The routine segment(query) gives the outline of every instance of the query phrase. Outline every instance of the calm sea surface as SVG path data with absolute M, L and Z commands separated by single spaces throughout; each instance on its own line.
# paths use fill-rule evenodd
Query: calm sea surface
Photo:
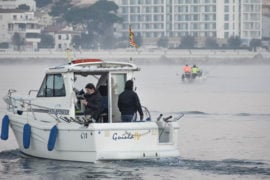
M 0 141 L 0 179 L 18 179 L 22 180 L 37 179 L 47 180 L 56 179 L 64 180 L 79 179 L 152 179 L 158 180 L 191 179 L 206 180 L 227 179 L 270 179 L 270 80 L 269 65 L 241 65 L 199 65 L 206 75 L 204 79 L 191 83 L 185 83 L 181 82 L 182 65 L 140 65 L 141 71 L 136 74 L 136 82 L 137 92 L 143 105 L 148 107 L 152 114 L 152 118 L 156 118 L 161 113 L 168 115 L 176 115 L 182 111 L 185 115 L 179 122 L 180 127 L 179 140 L 179 150 L 181 154 L 179 158 L 168 158 L 156 160 L 118 161 L 109 161 L 94 163 L 84 163 L 41 159 L 23 155 L 19 150 L 11 130 L 8 141 Z M 3 97 L 9 89 L 16 89 L 22 94 L 27 94 L 29 89 L 38 89 L 43 79 L 45 68 L 53 64 L 53 62 L 45 63 L 14 64 L 0 64 L 0 96 Z M 6 106 L 1 99 L 0 104 L 0 111 L 1 119 L 4 115 Z

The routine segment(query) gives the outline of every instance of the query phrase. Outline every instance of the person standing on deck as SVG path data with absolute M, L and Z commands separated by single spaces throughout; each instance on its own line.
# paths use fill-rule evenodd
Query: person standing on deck
M 136 120 L 135 118 L 136 116 L 137 111 L 139 112 L 140 116 L 140 120 L 143 120 L 143 113 L 139 98 L 136 92 L 133 91 L 133 82 L 132 80 L 128 80 L 125 85 L 125 89 L 119 96 L 118 103 L 118 107 L 121 113 L 121 118 L 122 122 L 130 122 Z

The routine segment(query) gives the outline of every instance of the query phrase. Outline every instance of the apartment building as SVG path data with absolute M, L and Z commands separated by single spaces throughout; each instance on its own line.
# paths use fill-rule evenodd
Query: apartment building
M 24 41 L 24 45 L 23 46 L 24 50 L 37 50 L 38 46 L 38 44 L 40 41 L 40 36 L 41 28 L 38 21 L 35 16 L 34 13 L 36 10 L 36 4 L 35 0 L 0 0 L 0 29 L 1 27 L 0 36 L 0 43 L 7 43 L 9 44 L 9 48 L 11 48 L 15 49 L 15 46 L 12 47 L 12 37 L 13 37 L 15 33 L 19 33 L 20 37 L 25 40 Z M 29 6 L 29 10 L 25 10 L 19 9 L 17 8 L 21 5 L 25 5 Z
M 40 41 L 40 27 L 37 19 L 35 19 L 33 11 L 28 11 L 16 9 L 0 9 L 0 29 L 1 27 L 0 36 L 0 43 L 7 43 L 12 44 L 12 37 L 13 37 L 15 33 L 19 33 L 20 37 L 25 40 L 24 41 L 24 49 L 35 50 L 38 48 L 38 44 Z
M 216 38 L 221 41 L 225 41 L 232 36 L 239 36 L 244 42 L 248 42 L 252 39 L 261 39 L 262 33 L 262 0 L 140 0 L 136 1 L 130 0 L 115 0 L 119 7 L 119 14 L 124 20 L 123 24 L 116 29 L 124 36 L 128 31 L 128 26 L 132 24 L 133 31 L 140 34 L 143 38 L 145 44 L 155 44 L 159 37 L 165 36 L 170 38 L 170 43 L 174 46 L 179 45 L 181 37 L 188 35 L 196 37 L 197 41 L 202 41 L 209 37 Z

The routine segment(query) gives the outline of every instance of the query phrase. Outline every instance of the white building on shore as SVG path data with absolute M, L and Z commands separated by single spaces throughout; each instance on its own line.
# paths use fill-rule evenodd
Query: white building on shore
M 196 37 L 197 41 L 203 41 L 208 37 L 216 38 L 221 41 L 225 41 L 232 36 L 239 36 L 244 42 L 248 42 L 252 39 L 261 39 L 262 35 L 262 0 L 140 0 L 136 1 L 132 0 L 115 0 L 119 7 L 119 16 L 124 19 L 123 25 L 122 25 L 116 30 L 119 31 L 125 36 L 127 33 L 129 25 L 132 25 L 133 31 L 140 34 L 143 37 L 144 43 L 155 44 L 158 38 L 163 37 L 161 36 L 169 37 L 172 45 L 175 46 L 179 45 L 181 37 L 189 35 Z
M 23 50 L 38 50 L 38 43 L 41 41 L 40 36 L 41 28 L 37 19 L 34 14 L 36 10 L 36 4 L 35 0 L 0 0 L 0 25 L 1 29 L 0 34 L 0 44 L 8 44 L 9 48 L 16 50 L 19 47 L 16 47 L 16 43 L 12 42 L 15 34 L 17 33 L 20 37 L 16 40 L 22 42 L 18 42 Z M 25 5 L 29 7 L 29 9 L 20 9 L 19 6 L 21 5 Z
M 12 39 L 15 33 L 18 33 L 21 39 L 23 39 L 23 48 L 26 50 L 37 50 L 38 46 L 38 44 L 40 41 L 40 31 L 41 33 L 40 27 L 38 21 L 34 16 L 34 12 L 33 11 L 29 11 L 17 9 L 0 9 L 0 25 L 1 29 L 0 34 L 0 43 L 5 43 L 14 44 L 12 43 Z M 14 45 L 12 49 L 16 49 Z
M 75 36 L 80 36 L 81 32 L 77 31 L 74 31 L 73 27 L 69 26 L 63 26 L 51 25 L 53 26 L 49 26 L 44 29 L 43 32 L 50 35 L 54 38 L 55 42 L 55 46 L 54 49 L 60 51 L 64 51 L 67 49 L 71 49 L 73 48 L 72 39 Z

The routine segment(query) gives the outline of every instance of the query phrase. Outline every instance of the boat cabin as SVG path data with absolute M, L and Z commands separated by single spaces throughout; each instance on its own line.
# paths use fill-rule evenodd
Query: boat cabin
M 140 69 L 135 65 L 130 63 L 118 62 L 108 62 L 98 59 L 77 59 L 66 65 L 49 68 L 46 73 L 45 77 L 37 94 L 37 97 L 34 103 L 47 108 L 50 115 L 51 113 L 66 121 L 74 121 L 81 122 L 85 119 L 84 106 L 81 102 L 82 96 L 85 91 L 84 89 L 86 84 L 92 83 L 96 86 L 96 90 L 101 94 L 102 98 L 103 111 L 100 118 L 97 122 L 107 122 L 112 123 L 121 121 L 120 112 L 117 105 L 119 95 L 124 89 L 126 80 L 133 79 L 133 73 Z

